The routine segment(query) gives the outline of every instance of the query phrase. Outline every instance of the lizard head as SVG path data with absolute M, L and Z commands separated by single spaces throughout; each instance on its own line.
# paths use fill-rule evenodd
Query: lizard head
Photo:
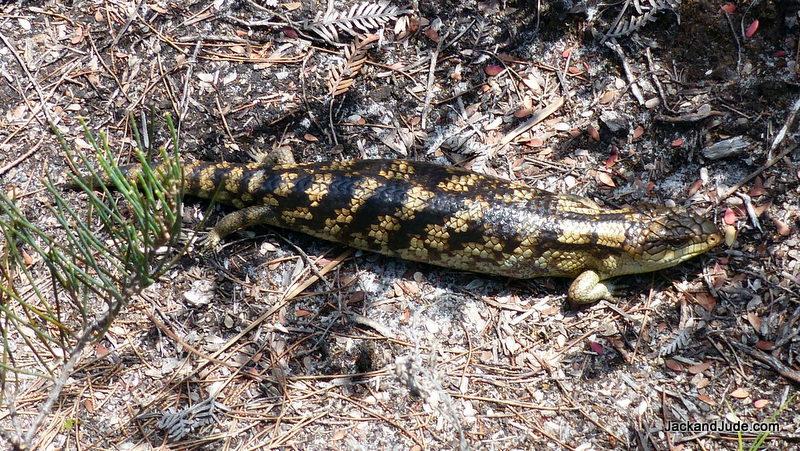
M 660 269 L 672 266 L 706 252 L 720 244 L 722 237 L 716 225 L 710 220 L 682 208 L 653 207 L 643 212 L 644 223 L 640 231 L 639 241 L 643 264 L 653 269 Z

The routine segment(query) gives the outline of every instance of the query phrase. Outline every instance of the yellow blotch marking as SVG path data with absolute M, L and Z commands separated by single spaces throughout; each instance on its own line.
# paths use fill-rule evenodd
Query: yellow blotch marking
M 275 207 L 279 205 L 279 201 L 272 195 L 266 195 L 262 198 L 261 203 L 264 205 L 274 206 Z
M 370 178 L 363 178 L 357 182 L 353 192 L 353 197 L 350 204 L 351 211 L 355 211 L 363 205 L 372 194 L 381 184 L 376 179 Z
M 577 221 L 566 222 L 564 226 L 562 234 L 557 238 L 559 242 L 569 244 L 588 244 L 592 243 L 592 234 L 591 232 L 592 228 L 591 224 Z
M 313 219 L 313 215 L 307 207 L 300 207 L 293 210 L 288 210 L 281 212 L 281 216 L 284 221 L 289 224 L 294 224 L 296 221 L 296 219 L 302 219 L 309 220 Z
M 407 193 L 400 211 L 399 217 L 403 220 L 408 220 L 413 219 L 416 214 L 427 206 L 427 201 L 436 195 L 432 192 L 427 190 L 420 186 L 413 186 Z
M 286 172 L 281 174 L 280 175 L 281 180 L 278 185 L 278 186 L 275 190 L 275 194 L 282 197 L 287 197 L 292 191 L 294 187 L 294 181 L 298 178 L 298 174 L 295 172 Z
M 601 261 L 602 266 L 604 270 L 604 272 L 609 273 L 613 273 L 620 265 L 620 260 L 617 256 L 608 254 L 605 258 L 604 257 Z
M 314 179 L 311 185 L 307 190 L 306 193 L 309 197 L 311 207 L 315 207 L 319 205 L 320 200 L 328 193 L 330 184 L 333 179 L 333 175 L 329 173 L 325 173 L 321 174 L 317 174 Z
M 481 199 L 475 200 L 469 199 L 464 201 L 465 207 L 452 215 L 450 219 L 445 223 L 444 227 L 455 232 L 464 232 L 468 229 L 470 224 L 481 219 L 485 211 L 489 210 L 489 203 Z
M 341 170 L 350 168 L 355 162 L 355 160 L 348 160 L 344 161 L 333 161 L 326 165 L 321 167 L 320 169 L 331 170 Z
M 528 236 L 521 242 L 519 246 L 512 251 L 514 255 L 521 256 L 519 257 L 526 260 L 532 258 L 534 254 L 534 250 L 538 245 L 537 234 L 533 233 Z
M 263 169 L 257 171 L 253 173 L 247 182 L 247 189 L 249 193 L 256 193 L 261 187 L 264 183 L 266 179 L 266 174 Z
M 365 238 L 362 234 L 354 234 L 352 235 L 351 236 L 351 242 L 352 246 L 357 248 L 364 249 L 368 249 L 370 248 L 368 243 Z
M 226 172 L 223 179 L 223 185 L 224 189 L 231 193 L 238 193 L 244 171 L 242 167 L 234 167 Z
M 426 234 L 425 244 L 430 248 L 442 251 L 448 247 L 448 240 L 450 236 L 449 232 L 442 226 L 438 225 L 428 225 L 425 230 Z
M 485 238 L 485 242 L 481 243 L 473 242 L 465 243 L 462 252 L 477 258 L 478 257 L 482 259 L 489 259 L 494 257 L 494 250 L 501 251 L 503 246 L 499 244 L 499 240 L 491 238 Z
M 391 163 L 388 169 L 382 169 L 379 171 L 379 175 L 390 179 L 396 179 L 409 180 L 415 172 L 414 168 L 405 161 L 401 160 L 396 160 Z
M 270 168 L 274 170 L 289 170 L 294 169 L 305 168 L 318 163 L 308 162 L 305 163 L 288 163 L 271 165 Z
M 586 265 L 587 257 L 586 255 L 578 252 L 553 252 L 550 265 L 567 274 L 573 274 L 580 273 Z
M 588 216 L 597 221 L 597 215 L 602 208 L 590 199 L 581 196 L 565 194 L 557 196 L 556 208 L 560 211 L 566 212 L 570 212 Z M 604 209 L 603 212 L 615 212 L 612 210 Z
M 540 268 L 544 269 L 548 269 L 550 265 L 549 264 L 549 259 L 547 256 L 543 255 L 535 260 L 535 265 Z
M 469 269 L 475 267 L 475 260 L 471 254 L 460 250 L 458 251 L 454 251 L 440 257 L 439 263 L 445 266 L 460 269 Z
M 599 222 L 595 224 L 595 229 L 597 236 L 597 244 L 602 246 L 615 247 L 622 247 L 622 244 L 626 241 L 625 231 L 625 227 L 623 223 L 618 221 L 605 221 L 603 222 Z
M 508 203 L 526 202 L 530 200 L 534 197 L 530 189 L 526 187 L 516 188 L 510 193 L 503 194 L 500 198 L 503 202 Z
M 497 237 L 491 236 L 484 237 L 485 245 L 486 249 L 491 251 L 502 252 L 503 248 L 502 241 Z
M 251 202 L 255 199 L 254 198 L 251 194 L 247 193 L 243 193 L 241 196 L 241 200 L 246 203 L 253 203 Z
M 337 235 L 341 232 L 343 224 L 348 224 L 353 221 L 353 210 L 349 208 L 338 208 L 334 210 L 335 218 L 326 218 L 323 232 L 333 236 Z
M 403 258 L 412 260 L 423 261 L 427 261 L 429 251 L 425 246 L 424 239 L 419 236 L 412 236 L 410 240 L 408 248 L 398 250 L 398 254 Z
M 378 224 L 374 224 L 370 226 L 370 230 L 367 235 L 374 239 L 376 243 L 383 245 L 388 243 L 389 237 L 392 232 L 400 229 L 399 220 L 395 217 L 387 215 L 380 215 L 378 218 Z
M 201 170 L 199 177 L 199 186 L 200 190 L 208 194 L 212 193 L 216 188 L 214 181 L 214 175 L 216 171 L 215 166 L 210 166 Z
M 484 177 L 478 174 L 470 173 L 464 174 L 456 175 L 447 180 L 441 182 L 436 186 L 442 190 L 449 191 L 464 192 L 468 190 Z

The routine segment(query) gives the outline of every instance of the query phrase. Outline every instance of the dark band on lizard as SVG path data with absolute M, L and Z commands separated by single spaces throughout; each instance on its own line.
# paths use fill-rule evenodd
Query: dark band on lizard
M 278 165 L 193 162 L 184 165 L 184 193 L 216 201 L 239 209 L 223 218 L 209 234 L 212 244 L 236 230 L 260 223 L 302 232 L 316 237 L 391 256 L 452 268 L 517 278 L 548 276 L 575 278 L 567 295 L 575 302 L 591 302 L 612 297 L 603 280 L 615 276 L 648 272 L 670 267 L 714 248 L 722 239 L 714 223 L 683 209 L 649 205 L 622 209 L 602 208 L 587 198 L 571 195 L 558 195 L 530 188 L 526 185 L 457 168 L 412 161 L 375 159 L 369 160 Z M 136 166 L 128 168 L 130 177 Z

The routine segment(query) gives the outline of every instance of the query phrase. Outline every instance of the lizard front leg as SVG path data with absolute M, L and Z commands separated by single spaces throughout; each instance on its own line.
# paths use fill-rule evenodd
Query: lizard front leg
M 613 297 L 608 285 L 602 282 L 600 276 L 595 271 L 587 270 L 580 274 L 573 282 L 570 286 L 568 292 L 568 299 L 576 303 L 583 304 L 596 302 L 602 300 L 612 301 Z

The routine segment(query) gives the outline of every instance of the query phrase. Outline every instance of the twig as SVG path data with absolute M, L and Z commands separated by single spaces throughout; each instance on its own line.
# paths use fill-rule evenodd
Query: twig
M 178 124 L 179 130 L 188 111 L 188 105 L 189 87 L 192 75 L 193 75 L 193 70 L 197 60 L 197 56 L 203 43 L 202 39 L 196 42 L 194 50 L 188 62 L 188 65 L 185 82 L 180 105 L 180 111 L 178 112 L 179 122 Z
M 564 97 L 556 97 L 552 102 L 534 113 L 530 119 L 524 123 L 520 125 L 504 136 L 494 151 L 495 154 L 501 149 L 509 144 L 522 134 L 526 132 L 558 110 L 564 103 Z
M 732 195 L 748 182 L 768 169 L 787 155 L 797 149 L 799 145 L 796 143 L 789 146 L 782 152 L 778 155 L 774 157 L 771 156 L 772 152 L 785 140 L 788 131 L 796 120 L 798 111 L 800 111 L 800 97 L 794 103 L 783 126 L 773 140 L 769 150 L 766 163 L 751 173 L 728 190 L 721 195 L 717 200 L 716 204 L 720 203 L 727 198 Z
M 431 100 L 432 100 L 432 86 L 435 79 L 435 71 L 437 64 L 439 54 L 442 49 L 443 44 L 449 33 L 445 31 L 444 35 L 440 36 L 436 49 L 432 52 L 427 81 L 425 98 L 422 112 L 420 125 L 423 130 L 427 128 L 427 117 L 429 113 Z
M 45 99 L 42 89 L 37 80 L 33 76 L 25 63 L 17 51 L 14 45 L 15 43 L 11 38 L 7 38 L 4 34 L 0 33 L 0 38 L 12 54 L 23 70 L 36 91 L 42 104 L 42 111 L 50 127 L 55 127 L 55 122 L 46 106 Z
M 147 310 L 143 310 L 144 313 L 153 324 L 166 335 L 177 343 L 186 351 L 191 354 L 192 354 L 201 359 L 213 362 L 219 365 L 230 368 L 236 368 L 235 366 L 229 363 L 216 359 L 205 354 L 201 351 L 191 345 L 180 337 L 165 324 L 154 315 Z
M 348 316 L 349 319 L 355 323 L 361 325 L 371 328 L 377 332 L 381 335 L 387 338 L 395 338 L 395 336 L 388 327 L 381 324 L 376 321 L 359 314 L 351 313 Z
M 667 99 L 662 85 L 657 73 L 655 65 L 653 61 L 650 47 L 649 46 L 645 48 L 645 55 L 647 60 L 650 73 L 652 77 L 660 98 L 665 109 L 671 113 L 676 114 L 675 110 L 671 108 L 667 101 Z
M 563 70 L 556 70 L 555 72 L 561 86 L 563 94 L 567 99 L 571 98 L 570 89 L 565 74 L 568 73 L 569 65 L 571 61 L 572 51 L 569 51 L 564 65 Z
M 800 109 L 800 98 L 798 98 L 793 104 L 791 109 L 784 124 L 774 138 L 769 150 L 767 160 L 771 160 L 771 155 L 774 150 L 778 147 L 785 138 L 789 128 L 792 126 L 796 118 L 797 114 Z
M 121 38 L 126 32 L 132 23 L 134 19 L 138 16 L 138 12 L 145 0 L 139 0 L 134 10 L 112 42 L 109 47 L 115 47 L 118 43 Z
M 249 324 L 243 330 L 220 346 L 214 353 L 206 357 L 208 359 L 216 359 L 243 337 L 259 326 L 270 317 L 283 308 L 293 299 L 303 291 L 318 280 L 317 276 L 311 276 L 303 282 L 289 291 L 280 302 L 278 302 Z M 347 249 L 319 270 L 320 274 L 324 275 L 333 270 L 355 251 L 352 249 Z M 176 382 L 173 383 L 170 387 L 178 386 L 193 378 L 209 364 L 213 360 L 206 360 L 197 366 L 192 373 L 181 378 Z M 140 411 L 143 411 L 162 399 L 164 397 L 159 397 L 152 400 L 147 404 L 140 407 Z M 170 392 L 166 388 L 163 393 Z
M 626 57 L 620 45 L 615 41 L 617 40 L 613 38 L 605 42 L 605 45 L 616 53 L 619 57 L 625 74 L 630 86 L 632 94 L 640 105 L 644 105 L 645 102 L 642 94 L 637 82 L 635 81 L 636 77 L 634 76 Z
M 729 341 L 734 347 L 767 365 L 773 370 L 782 376 L 796 383 L 800 383 L 800 372 L 799 372 L 788 367 L 773 356 L 758 350 L 734 341 Z
M 788 154 L 798 149 L 799 145 L 794 143 L 774 158 L 766 163 L 765 164 L 748 175 L 735 185 L 721 195 L 717 200 L 716 204 L 719 204 L 727 198 L 732 195 L 748 182 L 756 177 L 779 161 Z
M 313 51 L 309 51 L 303 59 L 300 72 L 301 90 L 302 98 L 305 109 L 311 122 L 315 124 L 318 129 L 324 133 L 326 133 L 326 128 L 323 127 L 316 118 L 309 102 L 306 87 L 306 77 L 305 73 L 307 62 L 313 54 Z M 335 132 L 334 134 L 334 140 L 329 137 L 329 141 L 335 141 Z
M 59 375 L 55 380 L 46 400 L 42 405 L 36 418 L 32 421 L 22 442 L 27 448 L 31 448 L 44 419 L 50 412 L 55 402 L 60 395 L 86 345 L 92 341 L 96 333 L 101 332 L 107 328 L 112 320 L 116 317 L 122 307 L 123 302 L 111 302 L 105 314 L 84 329 L 74 346 L 67 361 L 63 365 Z M 131 287 L 126 288 L 120 299 L 129 299 L 141 291 L 141 287 L 134 283 Z
M 4 175 L 8 171 L 19 164 L 38 150 L 43 140 L 43 137 L 39 142 L 21 156 L 4 166 L 0 170 L 0 176 Z
M 741 43 L 739 39 L 738 35 L 731 20 L 729 13 L 724 8 L 720 8 L 724 11 L 723 12 L 736 43 L 737 49 L 737 74 L 740 74 L 741 58 L 742 54 L 741 47 Z

